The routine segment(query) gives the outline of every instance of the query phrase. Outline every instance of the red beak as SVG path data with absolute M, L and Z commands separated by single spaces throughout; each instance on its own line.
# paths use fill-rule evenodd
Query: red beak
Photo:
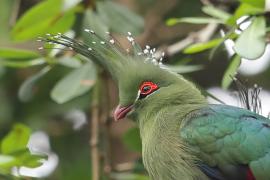
M 127 107 L 122 107 L 119 105 L 118 105 L 114 112 L 114 120 L 117 121 L 124 118 L 125 116 L 126 118 L 127 113 L 131 111 L 133 107 L 133 105 L 125 106 Z

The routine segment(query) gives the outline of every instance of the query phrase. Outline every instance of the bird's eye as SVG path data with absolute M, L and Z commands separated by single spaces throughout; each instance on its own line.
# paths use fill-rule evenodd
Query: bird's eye
M 146 81 L 148 82 L 143 82 L 140 87 L 140 95 L 139 97 L 140 99 L 143 98 L 157 90 L 158 88 L 157 84 L 153 83 L 154 82 Z

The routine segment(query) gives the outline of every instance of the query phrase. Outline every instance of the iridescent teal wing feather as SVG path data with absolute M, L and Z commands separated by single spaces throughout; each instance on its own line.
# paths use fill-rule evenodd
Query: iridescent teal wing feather
M 245 109 L 223 105 L 210 105 L 207 107 L 190 113 L 180 131 L 180 135 L 184 141 L 188 143 L 196 155 L 206 164 L 211 167 L 217 167 L 226 174 L 234 173 L 237 172 L 237 168 L 241 166 L 248 166 L 247 171 L 245 176 L 248 178 L 249 168 L 256 179 L 270 180 L 270 120 L 264 117 Z

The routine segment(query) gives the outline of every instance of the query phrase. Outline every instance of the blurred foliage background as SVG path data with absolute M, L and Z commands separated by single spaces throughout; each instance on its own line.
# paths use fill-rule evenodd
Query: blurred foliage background
M 109 30 L 125 49 L 130 46 L 126 38 L 128 32 L 132 33 L 139 44 L 143 47 L 150 45 L 157 49 L 156 56 L 160 57 L 163 51 L 166 55 L 163 62 L 173 71 L 183 74 L 200 86 L 203 92 L 208 91 L 226 103 L 237 105 L 234 98 L 230 98 L 230 93 L 235 87 L 230 85 L 237 71 L 237 76 L 244 80 L 248 79 L 248 84 L 257 84 L 264 89 L 262 93 L 263 114 L 267 115 L 270 109 L 269 100 L 270 53 L 268 45 L 269 37 L 269 15 L 270 5 L 268 1 L 260 0 L 113 0 L 0 0 L 0 135 L 1 139 L 0 160 L 0 179 L 34 179 L 71 180 L 105 179 L 142 180 L 148 179 L 141 160 L 141 147 L 138 130 L 135 123 L 129 120 L 113 123 L 112 116 L 113 109 L 117 104 L 117 89 L 107 73 L 98 67 L 71 51 L 63 51 L 59 49 L 42 49 L 42 43 L 35 41 L 41 36 L 48 34 L 64 33 L 71 37 L 87 42 L 87 35 L 83 32 L 85 28 L 93 29 L 97 33 L 101 35 Z M 213 99 L 208 101 L 217 103 Z

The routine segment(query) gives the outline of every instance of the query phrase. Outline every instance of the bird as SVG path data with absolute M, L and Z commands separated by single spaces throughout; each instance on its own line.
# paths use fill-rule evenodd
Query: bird
M 147 46 L 143 50 L 136 42 L 129 31 L 126 39 L 132 44 L 130 49 L 124 50 L 114 37 L 107 31 L 104 37 L 89 29 L 85 29 L 85 33 L 89 34 L 89 40 L 85 43 L 60 33 L 54 35 L 50 34 L 39 39 L 44 42 L 44 47 L 51 48 L 51 44 L 57 44 L 84 56 L 109 72 L 118 87 L 119 93 L 119 103 L 114 112 L 114 120 L 118 121 L 126 117 L 138 123 L 142 145 L 142 155 L 143 163 L 151 179 L 156 180 L 260 180 L 270 180 L 270 120 L 256 112 L 243 108 L 220 104 L 209 104 L 200 89 L 196 85 L 179 74 L 172 72 L 163 62 L 164 52 L 157 59 L 155 50 Z

